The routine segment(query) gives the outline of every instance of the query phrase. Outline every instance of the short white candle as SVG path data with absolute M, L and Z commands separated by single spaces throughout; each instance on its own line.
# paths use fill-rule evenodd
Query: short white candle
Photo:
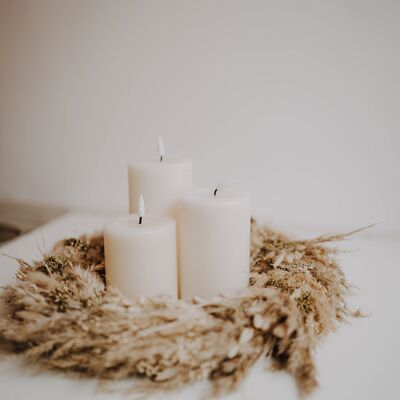
M 165 216 L 144 215 L 144 199 L 140 197 L 139 204 L 139 214 L 130 214 L 114 218 L 106 223 L 104 229 L 105 265 L 107 286 L 114 285 L 127 297 L 133 299 L 140 295 L 151 296 L 165 294 L 177 297 L 178 293 L 177 276 L 176 243 L 176 223 L 172 218 Z
M 148 212 L 152 214 L 167 215 L 177 220 L 178 216 L 179 202 L 183 196 L 192 190 L 192 164 L 191 160 L 165 155 L 164 145 L 160 137 L 158 140 L 158 158 L 152 160 L 131 162 L 128 166 L 129 188 L 129 209 L 130 213 L 137 213 L 137 208 L 139 197 L 142 193 L 146 201 L 146 205 Z
M 190 299 L 196 296 L 204 298 L 211 298 L 220 294 L 232 294 L 248 285 L 250 248 L 250 201 L 249 194 L 227 187 L 218 188 L 198 191 L 184 198 L 182 202 L 180 219 L 181 223 L 180 241 L 181 261 L 181 294 L 184 299 Z

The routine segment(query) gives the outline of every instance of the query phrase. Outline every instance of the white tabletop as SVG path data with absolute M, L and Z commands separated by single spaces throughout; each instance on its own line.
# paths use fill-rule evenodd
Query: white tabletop
M 400 237 L 396 234 L 376 234 L 373 229 L 368 232 L 361 233 L 339 246 L 354 251 L 341 254 L 340 258 L 348 278 L 360 290 L 351 301 L 353 305 L 360 306 L 371 313 L 371 318 L 353 320 L 349 326 L 341 326 L 336 334 L 330 336 L 320 347 L 316 355 L 316 361 L 320 386 L 309 399 L 395 399 L 400 397 L 400 380 L 396 378 L 400 370 L 398 363 L 400 356 L 399 334 L 400 322 L 399 302 L 400 268 L 398 264 L 397 253 L 400 249 Z M 0 398 L 5 400 L 24 399 L 35 400 L 58 399 L 109 399 L 124 398 L 121 394 L 99 393 L 96 381 L 92 379 L 80 379 L 67 378 L 59 373 L 34 373 L 24 361 L 7 356 L 0 349 Z M 69 213 L 38 229 L 0 248 L 0 252 L 27 260 L 38 259 L 44 251 L 50 250 L 54 242 L 67 236 L 88 233 L 101 229 L 108 216 L 103 214 Z M 285 373 L 272 373 L 266 370 L 267 362 L 262 360 L 253 369 L 238 391 L 224 399 L 298 399 L 295 382 Z M 199 398 L 207 389 L 207 383 L 201 383 L 167 396 L 154 396 L 154 398 L 176 399 Z M 6 257 L 0 257 L 0 286 L 13 282 L 13 277 L 18 267 L 15 261 Z M 298 228 L 290 230 L 298 236 L 302 234 L 309 237 L 324 233 L 315 229 L 306 227 L 301 233 Z M 291 226 L 282 226 L 289 233 Z

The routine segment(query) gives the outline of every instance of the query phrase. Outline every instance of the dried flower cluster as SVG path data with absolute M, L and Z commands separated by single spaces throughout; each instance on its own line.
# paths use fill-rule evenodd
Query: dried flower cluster
M 108 379 L 117 379 L 136 376 L 147 378 L 139 381 L 139 388 L 146 391 L 175 389 L 192 382 L 208 378 L 212 381 L 214 394 L 234 389 L 257 359 L 264 355 L 270 357 L 275 368 L 286 370 L 294 376 L 302 393 L 308 393 L 316 386 L 315 369 L 312 354 L 321 337 L 334 330 L 338 322 L 353 314 L 345 304 L 349 288 L 342 271 L 332 257 L 334 250 L 324 246 L 326 242 L 342 239 L 344 235 L 320 237 L 304 241 L 292 240 L 281 234 L 258 226 L 253 221 L 249 287 L 233 297 L 222 296 L 209 300 L 196 298 L 190 303 L 165 297 L 139 298 L 133 302 L 128 301 L 114 288 L 105 289 L 103 239 L 101 235 L 64 240 L 56 245 L 52 253 L 42 260 L 31 265 L 20 259 L 16 285 L 6 287 L 1 296 L 4 303 L 0 324 L 0 337 L 11 345 L 14 350 L 45 367 Z

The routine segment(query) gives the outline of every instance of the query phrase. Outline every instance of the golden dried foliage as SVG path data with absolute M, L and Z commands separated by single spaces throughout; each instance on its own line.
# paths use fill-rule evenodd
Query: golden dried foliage
M 131 303 L 114 288 L 105 288 L 104 252 L 102 235 L 61 241 L 47 257 L 31 265 L 21 260 L 16 284 L 6 287 L 1 296 L 4 303 L 0 325 L 0 338 L 11 344 L 13 349 L 43 367 L 58 369 L 111 380 L 130 377 L 143 377 L 135 387 L 148 393 L 158 390 L 175 389 L 199 380 L 211 379 L 214 395 L 234 389 L 255 362 L 262 356 L 270 357 L 276 369 L 286 370 L 296 379 L 300 392 L 307 395 L 316 385 L 315 370 L 312 354 L 321 337 L 334 330 L 338 322 L 358 313 L 351 312 L 345 303 L 350 289 L 341 269 L 332 256 L 335 250 L 325 246 L 327 242 L 343 239 L 345 235 L 323 236 L 310 240 L 292 240 L 281 234 L 257 225 L 253 221 L 249 287 L 233 297 L 222 296 L 209 300 L 196 298 L 190 303 L 166 297 L 139 298 Z

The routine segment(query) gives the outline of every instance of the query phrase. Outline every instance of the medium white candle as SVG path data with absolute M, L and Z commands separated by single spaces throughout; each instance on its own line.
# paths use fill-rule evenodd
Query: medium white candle
M 181 205 L 180 219 L 181 223 L 180 239 L 181 263 L 181 294 L 184 299 L 190 299 L 195 296 L 210 298 L 220 294 L 231 294 L 248 285 L 250 248 L 250 201 L 249 194 L 227 187 L 218 188 L 198 191 L 184 198 Z
M 175 157 L 165 155 L 165 151 L 162 139 L 158 137 L 158 148 L 159 158 L 151 160 L 131 162 L 128 166 L 129 190 L 129 209 L 130 213 L 137 213 L 137 207 L 140 194 L 142 194 L 146 200 L 146 205 L 148 212 L 152 214 L 167 215 L 177 220 L 178 218 L 179 202 L 183 196 L 192 190 L 192 164 L 191 160 Z
M 176 297 L 178 296 L 176 248 L 176 223 L 172 218 L 165 216 L 145 215 L 144 202 L 141 195 L 138 202 L 139 213 L 120 216 L 106 222 L 104 230 L 105 263 L 107 286 L 116 285 L 124 295 L 132 299 L 140 295 L 149 296 L 167 294 Z

